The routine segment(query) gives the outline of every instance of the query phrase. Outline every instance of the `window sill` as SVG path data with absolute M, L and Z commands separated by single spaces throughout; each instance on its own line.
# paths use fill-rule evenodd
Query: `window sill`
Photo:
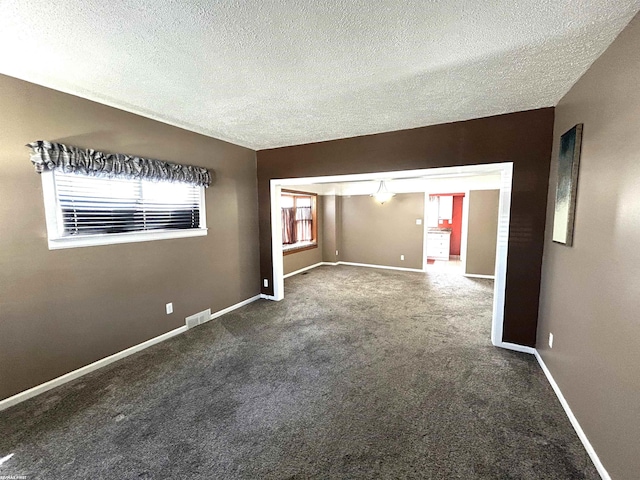
M 307 250 L 313 249 L 318 247 L 317 241 L 316 243 L 307 243 L 296 245 L 287 246 L 283 246 L 283 255 L 287 255 L 301 252 Z
M 139 232 L 77 236 L 48 239 L 48 246 L 49 250 L 53 250 L 82 247 L 117 244 L 181 238 L 207 236 L 207 228 L 198 228 L 200 229 L 178 230 L 170 230 L 156 231 L 144 233 Z

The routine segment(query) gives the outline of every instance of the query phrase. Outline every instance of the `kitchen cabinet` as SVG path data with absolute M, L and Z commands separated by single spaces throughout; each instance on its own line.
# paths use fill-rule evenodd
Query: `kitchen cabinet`
M 431 258 L 441 260 L 449 260 L 450 244 L 450 232 L 445 232 L 440 231 L 436 232 L 427 232 L 427 258 Z
M 453 196 L 449 195 L 439 196 L 439 211 L 438 216 L 440 221 L 446 220 L 450 222 L 452 221 L 453 213 Z
M 429 197 L 427 216 L 427 227 L 436 227 L 441 226 L 445 221 L 452 222 L 453 214 L 453 195 L 433 195 Z

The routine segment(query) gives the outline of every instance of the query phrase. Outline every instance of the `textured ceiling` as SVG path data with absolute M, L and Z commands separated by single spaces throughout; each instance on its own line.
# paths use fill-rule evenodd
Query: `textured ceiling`
M 504 0 L 482 1 L 458 0 L 416 0 L 394 1 L 348 0 L 311 1 L 295 0 L 233 0 L 180 2 L 176 0 L 0 0 L 0 72 L 255 149 L 260 149 L 389 131 L 555 105 L 640 8 L 640 0 Z

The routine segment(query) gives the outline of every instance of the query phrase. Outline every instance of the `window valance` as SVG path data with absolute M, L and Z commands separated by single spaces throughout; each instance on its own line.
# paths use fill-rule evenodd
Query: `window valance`
M 205 168 L 194 166 L 177 164 L 159 160 L 149 159 L 123 154 L 112 154 L 51 142 L 39 140 L 26 145 L 32 149 L 31 160 L 35 167 L 36 172 L 40 173 L 46 169 L 51 170 L 57 170 L 67 173 L 77 173 L 92 176 L 130 178 L 178 182 L 207 187 L 211 185 L 213 179 L 212 172 Z

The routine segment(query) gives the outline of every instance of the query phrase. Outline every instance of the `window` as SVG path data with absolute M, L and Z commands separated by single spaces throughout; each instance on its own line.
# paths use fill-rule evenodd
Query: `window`
M 50 249 L 110 244 L 192 236 L 206 235 L 204 200 L 204 187 L 182 183 L 133 179 L 97 177 L 57 171 L 46 171 L 42 174 L 49 244 Z
M 317 226 L 316 211 L 317 195 L 308 193 L 283 190 L 281 198 L 282 232 L 282 236 L 283 250 L 285 255 L 294 252 L 313 248 L 317 248 Z

